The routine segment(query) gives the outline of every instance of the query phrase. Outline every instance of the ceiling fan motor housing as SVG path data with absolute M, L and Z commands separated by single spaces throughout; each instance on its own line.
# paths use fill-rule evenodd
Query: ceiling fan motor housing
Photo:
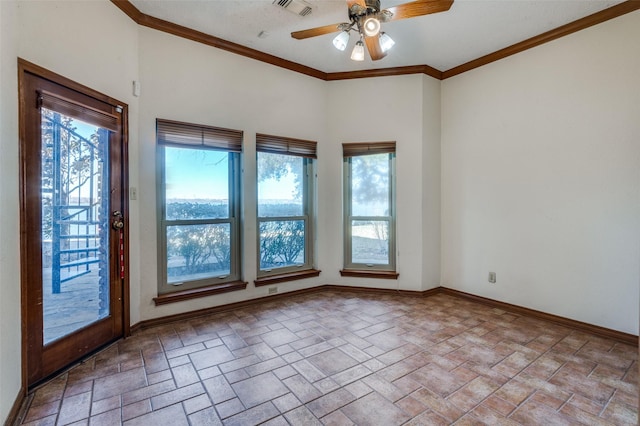
M 365 0 L 365 2 L 367 10 L 367 14 L 374 14 L 379 12 L 380 10 L 380 0 Z
M 352 20 L 356 20 L 365 16 L 378 14 L 380 11 L 380 0 L 364 0 L 364 6 L 360 3 L 353 3 L 349 9 L 349 15 Z
M 290 33 L 293 38 L 303 39 L 341 31 L 334 39 L 334 46 L 340 50 L 345 50 L 350 31 L 357 31 L 360 36 L 351 59 L 358 60 L 363 60 L 363 42 L 366 42 L 366 46 L 372 60 L 376 61 L 385 57 L 388 51 L 394 44 L 393 40 L 385 33 L 381 31 L 381 23 L 410 18 L 442 12 L 449 10 L 455 0 L 428 0 L 412 1 L 383 10 L 380 9 L 380 0 L 347 0 L 349 22 L 333 24 Z M 273 0 L 274 2 L 283 1 L 305 1 L 303 0 Z M 354 55 L 358 49 L 358 55 Z

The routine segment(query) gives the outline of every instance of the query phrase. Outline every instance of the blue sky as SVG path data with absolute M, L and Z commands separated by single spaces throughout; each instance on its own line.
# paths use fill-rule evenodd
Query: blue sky
M 228 196 L 228 153 L 221 151 L 216 151 L 173 148 L 167 148 L 165 152 L 165 162 L 174 173 L 167 174 L 167 200 L 175 199 L 226 200 Z M 258 196 L 265 200 L 293 200 L 293 195 L 295 188 L 295 183 L 293 174 L 289 174 L 278 180 L 269 178 L 258 185 Z M 89 139 L 98 127 L 74 118 L 72 123 L 77 133 Z
M 228 199 L 228 168 L 227 153 L 220 151 L 210 151 L 174 148 L 167 148 L 165 152 L 165 161 L 170 170 L 175 170 L 175 173 L 167 174 L 167 200 L 174 199 Z M 272 200 L 292 200 L 295 187 L 294 176 L 290 174 L 278 180 L 268 179 L 258 184 L 259 197 Z

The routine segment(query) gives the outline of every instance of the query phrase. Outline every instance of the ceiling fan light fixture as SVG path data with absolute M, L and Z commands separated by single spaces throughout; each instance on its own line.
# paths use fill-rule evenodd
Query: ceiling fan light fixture
M 364 59 L 364 47 L 363 43 L 360 39 L 354 47 L 350 58 L 355 61 L 363 61 Z
M 382 51 L 385 52 L 389 51 L 395 44 L 394 40 L 388 35 L 384 32 L 383 31 L 380 35 L 379 40 L 380 46 Z
M 385 9 L 381 9 L 380 4 L 381 0 L 347 0 L 349 22 L 326 25 L 299 31 L 295 31 L 291 33 L 292 38 L 299 40 L 338 32 L 339 33 L 353 31 L 358 32 L 359 38 L 351 54 L 351 59 L 357 61 L 364 61 L 364 41 L 366 41 L 369 58 L 373 61 L 378 61 L 386 57 L 387 53 L 395 44 L 392 38 L 381 31 L 381 24 L 394 20 L 401 20 L 448 11 L 456 0 L 419 0 L 411 1 Z M 346 49 L 348 38 L 343 34 L 338 34 L 333 40 L 334 46 L 341 51 Z M 285 3 L 297 0 L 271 0 Z
M 364 22 L 363 26 L 363 30 L 366 36 L 370 37 L 378 35 L 380 31 L 381 26 L 380 22 L 377 18 L 373 17 L 368 17 Z
M 333 40 L 333 44 L 335 48 L 343 52 L 346 48 L 349 40 L 350 35 L 348 31 L 342 31 L 341 33 L 336 36 Z

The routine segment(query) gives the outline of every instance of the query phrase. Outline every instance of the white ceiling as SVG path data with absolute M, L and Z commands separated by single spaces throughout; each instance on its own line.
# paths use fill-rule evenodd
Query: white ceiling
M 397 43 L 386 57 L 378 61 L 371 61 L 367 55 L 365 62 L 354 62 L 348 57 L 356 39 L 353 33 L 347 50 L 340 52 L 332 46 L 332 34 L 301 40 L 291 39 L 290 32 L 319 26 L 348 21 L 346 1 L 342 0 L 306 0 L 314 8 L 310 16 L 302 17 L 274 5 L 271 0 L 131 0 L 132 4 L 145 14 L 165 20 L 325 72 L 338 72 L 428 64 L 442 72 L 472 60 L 620 3 L 623 0 L 455 0 L 450 11 L 382 24 L 384 29 Z M 394 0 L 381 0 L 381 7 L 386 8 L 407 2 Z M 257 38 L 261 30 L 268 33 L 267 38 Z

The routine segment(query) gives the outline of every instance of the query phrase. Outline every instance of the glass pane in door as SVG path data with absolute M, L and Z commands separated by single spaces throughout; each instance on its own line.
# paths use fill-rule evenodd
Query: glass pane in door
M 41 112 L 42 129 L 41 152 L 42 159 L 41 180 L 41 192 L 43 284 L 43 344 L 45 345 L 70 334 L 109 315 L 109 185 L 109 131 L 42 107 Z

